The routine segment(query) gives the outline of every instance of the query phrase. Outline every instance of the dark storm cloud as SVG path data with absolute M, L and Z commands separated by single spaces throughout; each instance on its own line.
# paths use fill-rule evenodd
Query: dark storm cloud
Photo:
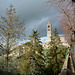
M 26 31 L 25 32 L 28 37 L 32 32 L 33 29 L 38 30 L 38 32 L 39 32 L 41 36 L 46 36 L 47 30 L 46 32 L 47 28 L 46 29 L 48 21 L 49 19 L 50 21 L 51 25 L 52 23 L 52 28 L 53 30 L 56 26 L 58 29 L 58 33 L 59 31 L 61 35 L 61 31 L 60 28 L 61 26 L 59 24 L 59 19 L 61 18 L 57 17 L 57 13 L 55 9 L 53 8 L 48 7 L 44 6 L 47 5 L 44 3 L 48 0 L 0 0 L 0 13 L 1 11 L 0 16 L 2 14 L 3 15 L 6 13 L 4 12 L 6 8 L 9 8 L 7 7 L 11 4 L 13 4 L 13 5 L 16 9 L 17 15 L 20 15 L 21 17 L 20 21 L 21 20 L 24 20 L 25 22 L 26 27 Z

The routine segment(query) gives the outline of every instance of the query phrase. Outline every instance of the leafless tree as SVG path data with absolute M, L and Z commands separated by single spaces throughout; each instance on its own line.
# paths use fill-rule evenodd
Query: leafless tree
M 25 35 L 24 31 L 25 29 L 25 24 L 22 22 L 20 22 L 19 17 L 17 17 L 15 13 L 17 13 L 15 11 L 15 7 L 14 9 L 12 5 L 10 5 L 10 9 L 7 9 L 6 14 L 6 16 L 5 17 L 1 16 L 1 17 L 0 21 L 1 19 L 0 24 L 0 43 L 4 45 L 6 54 L 7 58 L 6 56 L 7 63 L 7 67 L 8 67 L 8 63 L 9 57 L 8 59 L 10 51 L 10 50 L 12 46 L 16 45 L 16 42 L 17 44 L 19 40 L 23 39 L 23 38 Z
M 67 37 L 69 41 L 70 44 L 75 41 L 75 1 L 73 0 L 48 0 L 48 2 L 47 2 L 49 6 L 55 6 L 57 9 L 59 13 L 60 18 L 61 18 L 60 22 L 62 26 L 62 29 L 64 33 Z

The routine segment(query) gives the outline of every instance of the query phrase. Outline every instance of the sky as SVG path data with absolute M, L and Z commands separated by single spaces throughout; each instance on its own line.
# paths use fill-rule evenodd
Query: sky
M 26 37 L 29 37 L 27 36 L 31 35 L 33 29 L 38 31 L 39 32 L 41 37 L 46 37 L 47 35 L 47 24 L 49 20 L 52 25 L 52 32 L 56 26 L 57 30 L 58 28 L 58 33 L 61 34 L 62 34 L 61 30 L 61 26 L 59 22 L 60 18 L 59 16 L 58 18 L 59 15 L 57 11 L 55 10 L 57 9 L 50 6 L 47 6 L 47 4 L 45 2 L 49 0 L 0 0 L 0 15 L 4 15 L 5 17 L 5 12 L 7 7 L 8 9 L 11 3 L 16 10 L 16 14 L 19 15 L 20 15 L 20 20 L 22 21 L 23 20 L 25 24 L 26 28 L 25 33 L 26 33 Z

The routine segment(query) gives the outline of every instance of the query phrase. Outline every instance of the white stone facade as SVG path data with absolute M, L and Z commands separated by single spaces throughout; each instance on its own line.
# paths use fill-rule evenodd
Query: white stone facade
M 51 41 L 51 37 L 50 39 L 51 35 L 52 27 L 49 21 L 48 20 L 47 29 L 47 41 Z

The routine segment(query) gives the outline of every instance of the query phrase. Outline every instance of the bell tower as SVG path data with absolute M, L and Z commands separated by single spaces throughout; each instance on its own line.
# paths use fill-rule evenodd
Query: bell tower
M 52 25 L 51 26 L 50 21 L 48 21 L 47 28 L 47 41 L 51 41 L 51 38 L 49 37 L 51 37 Z

